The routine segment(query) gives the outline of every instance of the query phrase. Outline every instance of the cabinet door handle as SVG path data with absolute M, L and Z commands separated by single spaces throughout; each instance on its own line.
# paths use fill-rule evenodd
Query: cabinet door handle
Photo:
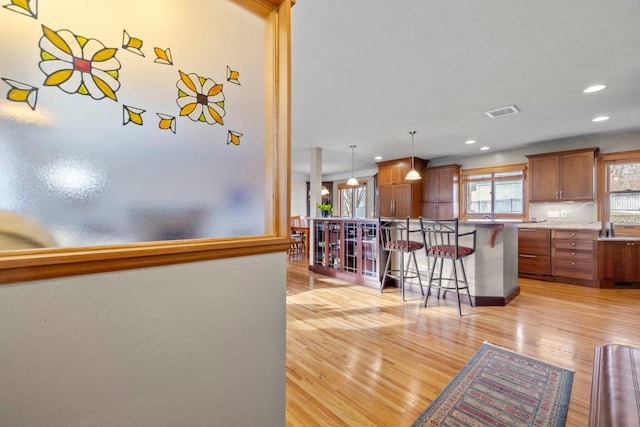
M 536 256 L 535 255 L 519 254 L 520 257 L 529 258 L 536 258 Z
M 563 197 L 563 192 L 561 189 L 559 192 L 559 198 L 562 199 Z
M 572 252 L 571 255 L 574 256 L 577 254 L 574 252 Z
M 572 262 L 571 265 L 574 266 L 575 266 L 575 262 Z
M 558 199 L 559 197 L 559 191 L 556 190 L 555 193 L 555 198 Z
M 576 236 L 576 233 L 572 232 L 571 235 L 572 236 Z
M 576 246 L 576 243 L 575 242 L 571 242 L 571 246 Z

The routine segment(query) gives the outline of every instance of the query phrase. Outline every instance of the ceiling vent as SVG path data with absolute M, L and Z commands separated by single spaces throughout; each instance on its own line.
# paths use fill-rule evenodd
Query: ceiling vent
M 485 111 L 485 114 L 491 118 L 495 118 L 504 116 L 509 115 L 515 114 L 519 112 L 518 108 L 514 105 L 508 105 L 510 106 L 506 106 L 487 111 Z

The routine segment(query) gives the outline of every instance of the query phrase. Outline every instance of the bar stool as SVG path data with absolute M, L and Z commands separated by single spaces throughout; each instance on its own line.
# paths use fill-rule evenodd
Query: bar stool
M 406 279 L 410 279 L 417 278 L 420 286 L 421 294 L 425 296 L 418 267 L 415 252 L 423 248 L 424 244 L 417 241 L 409 240 L 410 233 L 415 232 L 420 232 L 419 228 L 411 231 L 410 226 L 409 217 L 405 219 L 379 218 L 379 232 L 382 250 L 386 252 L 387 258 L 384 273 L 381 279 L 380 290 L 382 292 L 384 288 L 384 284 L 387 277 L 400 280 L 402 292 L 402 300 L 406 302 L 405 295 L 405 285 Z M 391 258 L 393 253 L 399 253 L 401 259 L 399 268 L 394 269 L 390 269 Z M 405 266 L 404 258 L 405 254 L 409 254 L 410 258 Z M 414 269 L 410 269 L 409 265 L 413 258 Z
M 434 263 L 430 273 L 427 292 L 424 299 L 424 307 L 427 307 L 428 299 L 432 286 L 438 290 L 438 298 L 440 298 L 440 290 L 443 290 L 446 297 L 446 292 L 452 290 L 456 291 L 458 311 L 459 315 L 462 316 L 460 297 L 460 290 L 466 289 L 471 307 L 473 307 L 473 300 L 469 291 L 469 286 L 464 268 L 463 259 L 475 252 L 476 240 L 476 231 L 459 234 L 459 228 L 458 219 L 448 220 L 427 220 L 419 217 L 426 255 L 434 258 Z M 442 277 L 444 259 L 450 259 L 452 263 L 452 277 L 446 278 Z M 472 247 L 459 246 L 459 237 L 472 236 Z M 459 280 L 456 261 L 459 261 L 460 270 L 463 280 Z M 434 277 L 434 272 L 440 260 L 439 277 Z M 448 284 L 442 281 L 453 282 Z

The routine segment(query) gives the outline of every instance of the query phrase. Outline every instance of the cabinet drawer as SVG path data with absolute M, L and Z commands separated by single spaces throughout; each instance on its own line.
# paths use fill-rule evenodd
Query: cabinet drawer
M 589 250 L 583 250 L 557 249 L 554 252 L 554 258 L 564 258 L 568 260 L 588 262 L 596 262 L 594 257 L 595 253 Z
M 550 253 L 550 247 L 551 243 L 550 236 L 550 230 L 546 229 L 522 228 L 518 230 L 518 250 L 521 254 L 544 255 L 548 256 Z
M 589 251 L 596 250 L 597 246 L 597 242 L 592 240 L 563 240 L 553 239 L 553 247 L 556 249 L 580 250 L 584 250 Z
M 553 230 L 553 238 L 556 239 L 582 240 L 596 240 L 598 232 L 597 231 L 583 230 Z
M 551 264 L 549 256 L 544 256 L 524 254 L 520 254 L 518 258 L 518 272 L 523 273 L 543 275 L 551 275 Z
M 596 280 L 596 264 L 592 261 L 573 260 L 564 258 L 554 258 L 552 265 L 552 273 L 554 276 L 588 280 Z

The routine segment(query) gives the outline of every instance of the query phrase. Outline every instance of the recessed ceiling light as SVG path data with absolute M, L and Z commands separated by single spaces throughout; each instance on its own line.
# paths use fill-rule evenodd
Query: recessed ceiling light
M 600 122 L 605 121 L 610 119 L 610 117 L 608 116 L 598 116 L 591 120 L 594 122 Z
M 382 156 L 376 156 L 375 155 L 374 160 L 382 160 Z
M 486 146 L 484 146 L 480 148 L 480 150 L 485 151 L 490 149 L 490 147 Z
M 476 141 L 471 139 L 470 139 L 464 142 L 468 145 L 476 143 Z
M 583 93 L 592 93 L 597 92 L 606 88 L 608 86 L 600 84 L 599 84 L 597 85 L 593 85 L 583 90 Z

